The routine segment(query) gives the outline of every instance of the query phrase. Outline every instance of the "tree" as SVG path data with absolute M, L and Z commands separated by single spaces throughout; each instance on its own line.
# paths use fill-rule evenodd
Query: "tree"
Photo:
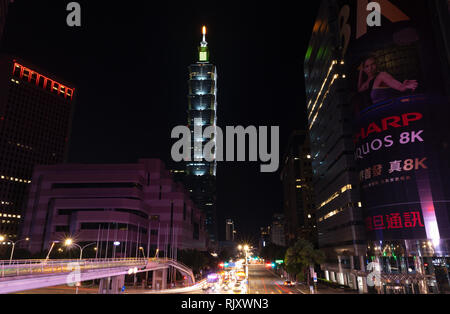
M 309 273 L 310 268 L 315 264 L 322 264 L 325 260 L 325 255 L 322 251 L 314 249 L 313 244 L 308 241 L 303 239 L 299 239 L 292 247 L 289 247 L 286 253 L 285 260 L 286 269 L 288 273 L 295 275 L 298 281 L 304 281 L 306 278 L 308 286 L 310 285 L 310 278 L 312 274 Z
M 210 260 L 206 254 L 209 254 L 193 249 L 185 249 L 187 250 L 183 250 L 178 253 L 178 260 L 190 267 L 191 267 L 194 273 L 198 273 L 200 270 L 204 268 L 210 264 Z
M 271 243 L 269 243 L 269 244 L 262 248 L 260 254 L 264 259 L 273 261 L 276 260 L 283 260 L 286 254 L 286 247 L 281 246 Z

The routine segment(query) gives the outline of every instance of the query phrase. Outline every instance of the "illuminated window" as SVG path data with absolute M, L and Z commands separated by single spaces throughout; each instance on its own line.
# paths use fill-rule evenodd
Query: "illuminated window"
M 341 188 L 340 193 L 339 191 L 335 193 L 329 198 L 320 205 L 319 209 L 330 203 L 332 201 L 338 197 L 343 193 L 344 193 L 349 190 L 352 190 L 352 185 L 349 184 Z

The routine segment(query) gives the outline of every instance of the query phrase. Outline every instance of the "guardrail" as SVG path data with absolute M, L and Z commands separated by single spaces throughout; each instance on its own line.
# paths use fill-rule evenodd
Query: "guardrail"
M 44 274 L 63 273 L 70 272 L 76 269 L 79 271 L 85 271 L 97 269 L 102 269 L 120 267 L 124 267 L 149 266 L 149 263 L 166 264 L 176 267 L 185 271 L 193 276 L 191 268 L 174 259 L 166 258 L 119 258 L 101 259 L 72 259 L 68 260 L 64 259 L 59 260 L 51 259 L 13 260 L 14 261 L 4 260 L 0 260 L 0 278 Z
M 105 259 L 61 260 L 28 260 L 0 261 L 0 278 L 20 276 L 72 272 L 75 268 L 80 271 L 86 271 L 96 269 L 100 269 L 120 267 L 128 267 L 145 266 L 150 262 L 164 262 L 163 260 L 142 258 L 138 259 L 134 258 L 124 258 L 116 259 Z

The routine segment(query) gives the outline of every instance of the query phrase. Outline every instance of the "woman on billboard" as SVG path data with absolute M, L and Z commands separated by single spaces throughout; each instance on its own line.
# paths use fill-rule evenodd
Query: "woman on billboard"
M 418 84 L 417 80 L 406 80 L 402 83 L 396 80 L 393 76 L 386 72 L 379 72 L 377 69 L 376 59 L 374 57 L 370 57 L 361 64 L 360 69 L 358 85 L 358 91 L 364 95 L 366 106 L 370 104 L 375 104 L 385 100 L 391 99 L 399 96 L 401 92 L 405 92 L 409 90 L 414 91 L 418 88 Z M 364 80 L 364 76 L 366 76 L 367 80 Z

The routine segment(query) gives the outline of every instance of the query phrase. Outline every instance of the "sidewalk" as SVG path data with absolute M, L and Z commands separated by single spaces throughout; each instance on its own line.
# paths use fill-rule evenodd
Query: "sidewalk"
M 332 288 L 319 283 L 317 285 L 317 293 L 315 294 L 359 294 L 358 292 L 354 291 L 347 291 L 343 289 L 337 288 Z M 305 294 L 310 294 L 310 290 L 308 286 L 307 285 L 303 283 L 299 283 L 296 287 L 300 290 Z
M 345 289 L 337 288 L 332 288 L 325 285 L 321 283 L 317 283 L 317 290 L 316 294 L 360 294 L 356 291 L 346 291 Z M 302 292 L 304 294 L 311 294 L 310 292 L 310 288 L 308 287 L 306 283 L 297 283 L 296 288 Z M 278 274 L 271 270 L 269 270 L 272 274 L 278 277 L 281 277 L 279 278 L 283 280 L 286 278 L 283 278 Z

